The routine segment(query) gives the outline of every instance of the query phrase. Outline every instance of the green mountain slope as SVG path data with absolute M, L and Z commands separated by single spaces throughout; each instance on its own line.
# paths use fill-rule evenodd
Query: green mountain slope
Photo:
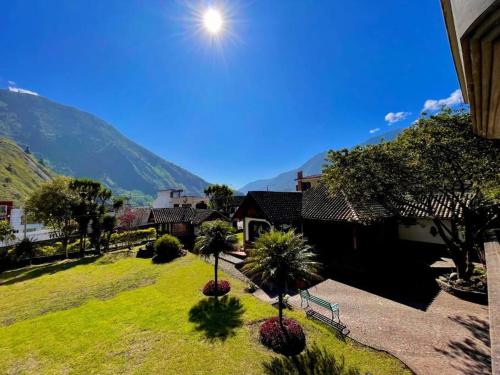
M 0 137 L 0 200 L 14 200 L 16 205 L 22 204 L 27 197 L 43 182 L 53 177 L 55 173 L 43 165 L 30 154 L 26 153 L 14 142 L 6 138 Z
M 59 104 L 39 96 L 16 93 L 0 89 L 0 134 L 13 139 L 22 146 L 28 145 L 36 156 L 43 159 L 58 173 L 71 176 L 95 178 L 103 182 L 118 194 L 131 194 L 138 204 L 152 198 L 159 189 L 169 187 L 181 188 L 191 194 L 200 194 L 208 183 L 201 178 L 180 167 L 161 158 L 125 137 L 109 124 L 95 116 L 70 107 Z

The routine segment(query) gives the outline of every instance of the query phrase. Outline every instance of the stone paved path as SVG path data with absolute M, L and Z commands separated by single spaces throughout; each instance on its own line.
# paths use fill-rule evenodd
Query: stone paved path
M 309 289 L 311 293 L 329 301 L 339 304 L 341 321 L 350 329 L 350 336 L 360 342 L 389 352 L 402 360 L 418 374 L 443 375 L 465 374 L 470 375 L 491 373 L 490 362 L 488 314 L 487 307 L 461 300 L 441 290 L 426 309 L 418 309 L 327 278 L 327 280 Z M 290 300 L 293 306 L 300 308 L 300 296 L 294 296 Z M 376 375 L 376 368 L 372 371 Z

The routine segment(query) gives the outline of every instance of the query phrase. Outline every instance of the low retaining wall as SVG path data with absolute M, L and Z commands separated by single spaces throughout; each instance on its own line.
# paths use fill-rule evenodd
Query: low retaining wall
M 485 249 L 488 283 L 489 316 L 490 324 L 491 356 L 492 364 L 492 375 L 500 375 L 500 245 L 498 233 L 495 234 L 492 234 L 491 239 L 484 244 Z

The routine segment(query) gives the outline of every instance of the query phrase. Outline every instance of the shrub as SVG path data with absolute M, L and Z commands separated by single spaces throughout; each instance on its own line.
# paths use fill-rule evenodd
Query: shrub
M 60 250 L 60 248 L 55 246 L 47 245 L 43 246 L 41 246 L 37 247 L 35 251 L 35 255 L 39 257 L 46 257 L 53 256 L 59 254 Z
M 261 326 L 259 331 L 260 335 L 260 339 L 263 344 L 278 353 L 286 355 L 297 355 L 304 350 L 306 342 L 305 335 L 302 328 L 299 323 L 292 319 L 288 318 L 283 318 L 283 327 L 280 325 L 278 317 L 274 317 L 265 321 Z
M 78 252 L 80 249 L 80 239 L 77 239 L 76 241 L 69 244 L 68 243 L 67 249 L 69 253 L 74 252 Z M 91 242 L 87 239 L 85 242 L 84 250 L 90 249 L 91 245 Z
M 222 296 L 226 294 L 230 291 L 231 287 L 229 282 L 225 280 L 220 280 L 217 284 L 217 296 Z M 203 289 L 203 294 L 207 296 L 216 296 L 215 291 L 215 284 L 214 280 L 210 280 L 210 281 L 206 283 Z
M 182 251 L 182 245 L 180 241 L 174 236 L 166 234 L 156 240 L 154 246 L 155 252 L 155 256 L 153 260 L 158 263 L 165 262 L 172 260 L 177 257 L 184 255 Z
M 115 246 L 129 242 L 133 243 L 137 243 L 156 238 L 156 228 L 146 228 L 148 229 L 143 229 L 128 231 L 124 231 L 117 233 L 113 233 L 111 237 L 111 243 L 115 245 Z
M 145 247 L 139 249 L 136 255 L 137 258 L 151 258 L 153 257 L 155 253 L 154 246 L 154 242 L 151 241 L 151 242 L 146 243 Z
M 33 242 L 29 239 L 25 238 L 15 245 L 14 250 L 14 255 L 17 260 L 25 259 L 29 259 L 31 261 L 35 253 L 35 250 Z

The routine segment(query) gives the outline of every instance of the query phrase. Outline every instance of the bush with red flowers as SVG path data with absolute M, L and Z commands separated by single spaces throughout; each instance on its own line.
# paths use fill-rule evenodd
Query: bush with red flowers
M 217 296 L 222 296 L 226 294 L 230 291 L 231 287 L 229 282 L 225 280 L 222 280 L 217 282 Z M 215 284 L 214 280 L 210 280 L 204 287 L 203 290 L 203 294 L 207 296 L 216 296 L 215 291 Z
M 265 321 L 260 327 L 259 334 L 260 332 L 260 339 L 263 344 L 278 353 L 286 355 L 296 355 L 303 351 L 306 343 L 305 335 L 302 328 L 299 323 L 292 319 L 287 318 L 283 318 L 283 326 L 280 325 L 278 317 L 274 317 Z

